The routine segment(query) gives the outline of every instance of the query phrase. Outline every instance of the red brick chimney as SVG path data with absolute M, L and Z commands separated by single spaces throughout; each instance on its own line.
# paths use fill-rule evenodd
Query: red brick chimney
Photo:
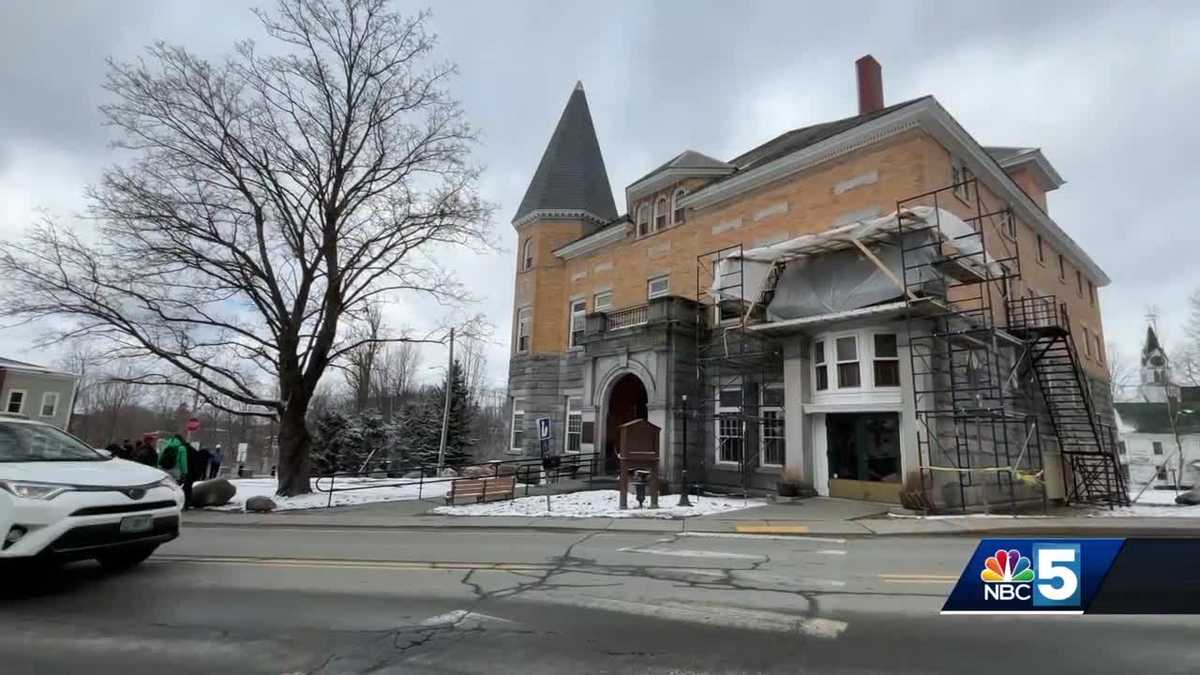
M 859 113 L 860 115 L 878 111 L 884 107 L 883 88 L 882 83 L 881 66 L 869 53 L 856 61 Z

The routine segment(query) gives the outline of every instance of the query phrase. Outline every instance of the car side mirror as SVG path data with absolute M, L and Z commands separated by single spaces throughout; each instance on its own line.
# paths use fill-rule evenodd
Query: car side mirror
M 107 450 L 98 448 L 99 449 L 95 449 L 96 452 L 106 459 L 113 459 L 113 454 Z

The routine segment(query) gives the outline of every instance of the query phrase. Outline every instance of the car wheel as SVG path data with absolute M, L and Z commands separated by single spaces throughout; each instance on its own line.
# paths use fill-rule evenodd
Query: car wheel
M 122 571 L 136 566 L 151 556 L 158 546 L 148 546 L 129 549 L 102 555 L 97 558 L 100 565 L 109 571 Z

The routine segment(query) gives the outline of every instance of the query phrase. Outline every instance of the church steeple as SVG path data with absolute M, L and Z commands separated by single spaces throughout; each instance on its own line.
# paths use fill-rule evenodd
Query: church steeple
M 1168 358 L 1157 337 L 1153 324 L 1147 326 L 1146 336 L 1141 355 L 1141 364 L 1139 395 L 1146 402 L 1162 402 L 1169 398 L 1178 401 L 1179 395 L 1178 386 L 1171 382 L 1171 372 Z
M 592 227 L 614 220 L 617 214 L 608 178 L 582 83 L 577 82 L 513 220 L 514 225 L 539 215 L 575 217 L 589 221 Z

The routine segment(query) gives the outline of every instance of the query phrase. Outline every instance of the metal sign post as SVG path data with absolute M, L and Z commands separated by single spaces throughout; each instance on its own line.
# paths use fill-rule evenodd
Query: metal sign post
M 537 419 L 537 425 L 540 448 L 540 454 L 542 461 L 543 473 L 545 474 L 548 464 L 551 436 L 551 424 L 549 418 L 542 417 Z M 551 510 L 551 495 L 547 489 L 546 496 L 547 513 Z

